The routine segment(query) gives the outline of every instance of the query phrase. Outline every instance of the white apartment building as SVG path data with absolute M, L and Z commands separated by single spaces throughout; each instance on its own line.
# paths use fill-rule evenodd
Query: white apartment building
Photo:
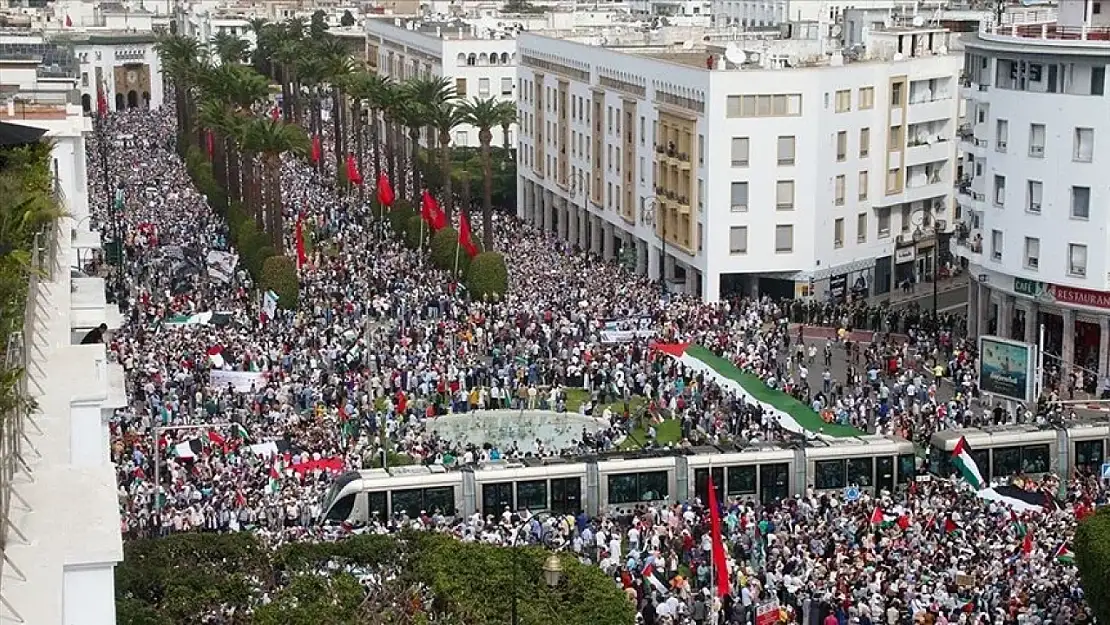
M 366 20 L 367 44 L 367 61 L 372 72 L 401 81 L 417 76 L 445 77 L 452 81 L 459 96 L 468 100 L 492 98 L 515 101 L 517 41 L 510 32 L 478 27 L 458 22 L 449 24 L 392 18 L 371 18 Z M 480 145 L 477 129 L 464 124 L 455 130 L 453 145 L 475 148 Z M 509 146 L 515 145 L 518 129 L 514 123 L 509 132 Z M 495 133 L 495 144 L 500 142 L 500 133 Z
M 742 44 L 699 50 L 693 45 L 607 49 L 525 33 L 519 38 L 518 214 L 610 259 L 619 254 L 654 279 L 664 275 L 669 288 L 699 294 L 709 302 L 737 293 L 763 293 L 779 296 L 844 297 L 849 285 L 875 293 L 888 292 L 895 280 L 932 272 L 933 229 L 949 225 L 954 171 L 960 58 L 941 54 L 945 32 L 893 28 L 872 42 L 870 60 L 803 56 L 804 47 L 780 48 L 797 53 L 780 55 L 764 40 L 742 55 Z
M 68 216 L 42 239 L 36 258 L 43 269 L 32 282 L 29 294 L 31 312 L 23 328 L 23 343 L 8 346 L 9 354 L 26 364 L 28 393 L 38 402 L 38 411 L 6 422 L 0 464 L 4 469 L 0 490 L 5 488 L 0 566 L 0 622 L 52 625 L 115 625 L 114 567 L 123 557 L 114 467 L 110 458 L 109 420 L 115 408 L 127 405 L 122 366 L 109 361 L 105 345 L 79 345 L 83 332 L 102 323 L 118 329 L 120 314 L 106 303 L 103 278 L 71 277 L 70 266 L 79 248 L 98 248 L 100 238 L 89 229 L 84 138 L 92 123 L 77 104 L 57 97 L 59 79 L 37 80 L 35 69 L 4 64 L 0 68 L 5 83 L 19 84 L 23 107 L 9 102 L 0 109 L 0 131 L 7 133 L 14 126 L 45 130 L 45 138 L 53 141 L 55 179 Z M 67 93 L 76 89 L 76 78 L 71 75 Z M 11 431 L 21 431 L 26 437 L 6 437 Z
M 947 0 L 727 0 L 712 0 L 711 11 L 717 26 L 728 26 L 733 25 L 751 28 L 776 26 L 788 22 L 820 22 L 834 24 L 840 22 L 842 13 L 849 9 L 865 9 L 899 11 L 906 10 L 928 12 L 948 4 Z
M 1060 358 L 1066 367 L 1076 366 L 1105 377 L 1110 346 L 1110 247 L 1106 244 L 1110 190 L 1106 174 L 1110 161 L 1110 123 L 1107 116 L 1107 66 L 1110 62 L 1110 3 L 1093 0 L 1059 0 L 1058 8 L 1012 9 L 966 38 L 965 77 L 961 95 L 967 99 L 967 126 L 960 131 L 965 164 L 957 195 L 961 217 L 957 249 L 969 263 L 974 281 L 969 294 L 971 331 L 1037 342 L 1041 324 L 1046 328 L 1046 352 Z
M 99 33 L 77 33 L 69 36 L 68 40 L 73 47 L 79 66 L 79 89 L 81 93 L 81 103 L 85 112 L 95 112 L 97 105 L 97 87 L 101 85 L 109 105 L 114 110 L 157 108 L 163 104 L 165 95 L 161 71 L 161 59 L 155 48 L 156 34 L 152 32 L 103 32 Z

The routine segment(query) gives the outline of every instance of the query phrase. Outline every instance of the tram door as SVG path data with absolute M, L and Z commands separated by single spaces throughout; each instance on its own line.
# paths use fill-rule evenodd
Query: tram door
M 708 501 L 708 483 L 709 469 L 695 469 L 695 481 L 696 495 L 703 504 L 707 505 Z M 711 469 L 718 502 L 722 501 L 726 492 L 725 476 L 724 467 Z
M 894 458 L 890 456 L 880 456 L 876 458 L 875 472 L 876 476 L 876 493 L 884 489 L 891 493 L 895 492 L 896 479 Z
M 788 463 L 760 464 L 760 502 L 765 505 L 789 498 L 790 494 L 790 469 Z
M 482 485 L 482 511 L 484 515 L 499 515 L 508 507 L 511 511 L 514 507 L 513 498 L 513 486 L 511 482 L 504 483 L 495 483 Z

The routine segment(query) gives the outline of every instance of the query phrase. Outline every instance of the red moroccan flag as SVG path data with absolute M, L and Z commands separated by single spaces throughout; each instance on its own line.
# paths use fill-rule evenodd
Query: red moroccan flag
M 473 240 L 470 224 L 465 212 L 460 215 L 459 241 L 459 245 L 464 249 L 469 257 L 474 258 L 478 253 L 478 249 Z
M 379 174 L 377 185 L 377 197 L 380 204 L 386 207 L 391 207 L 394 201 L 394 193 L 392 189 L 387 175 L 383 172 Z
M 66 28 L 72 27 L 73 23 L 71 17 L 67 14 L 66 14 L 64 23 Z
M 99 116 L 103 118 L 107 116 L 109 108 L 107 98 L 102 84 L 98 84 L 97 89 L 97 107 Z
M 206 143 L 207 153 L 210 159 L 214 159 L 214 139 L 213 132 L 209 129 L 206 133 Z
M 437 231 L 441 229 L 447 225 L 446 216 L 432 195 L 425 189 L 422 198 L 422 209 L 421 213 L 422 217 L 432 230 Z
M 357 165 L 353 154 L 348 154 L 346 159 L 347 175 L 348 180 L 353 184 L 360 185 L 363 183 L 363 179 L 357 168 Z
M 712 559 L 715 573 L 718 596 L 724 597 L 730 593 L 730 586 L 727 559 L 721 532 L 721 522 L 715 486 L 711 474 L 708 478 L 708 497 L 709 501 L 712 545 Z
M 281 110 L 276 106 L 271 109 L 271 117 L 273 121 L 278 121 L 281 116 Z
M 312 140 L 311 153 L 311 160 L 313 163 L 317 163 L 321 156 L 321 143 L 319 135 L 314 135 Z
M 301 214 L 298 214 L 295 226 L 295 239 L 297 259 L 297 265 L 298 269 L 307 264 L 308 260 L 305 248 L 305 242 L 303 228 L 303 218 Z

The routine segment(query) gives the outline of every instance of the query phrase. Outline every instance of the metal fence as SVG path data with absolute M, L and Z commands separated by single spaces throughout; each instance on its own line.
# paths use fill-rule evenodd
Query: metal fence
M 31 413 L 21 402 L 14 407 L 5 407 L 0 415 L 0 611 L 6 610 L 17 623 L 24 622 L 5 599 L 4 580 L 9 578 L 24 579 L 23 574 L 7 555 L 6 547 L 16 541 L 28 542 L 19 525 L 11 522 L 12 505 L 27 506 L 17 491 L 17 478 L 22 485 L 31 481 L 32 470 L 26 459 L 38 454 L 27 433 L 37 429 Z M 30 355 L 36 348 L 34 340 L 37 326 L 50 311 L 40 303 L 40 288 L 42 284 L 51 282 L 57 269 L 57 235 L 56 224 L 35 235 L 32 246 L 25 309 L 21 327 L 14 328 L 8 338 L 3 364 L 5 372 L 15 372 L 18 377 L 16 388 L 22 398 L 32 395 L 27 374 Z M 5 568 L 10 568 L 13 575 L 6 574 Z

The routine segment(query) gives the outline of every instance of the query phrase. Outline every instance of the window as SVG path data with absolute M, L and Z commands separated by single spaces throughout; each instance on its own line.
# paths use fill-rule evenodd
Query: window
M 730 254 L 738 255 L 747 253 L 747 226 L 734 226 L 730 228 Z
M 900 209 L 901 217 L 900 221 L 901 223 L 901 233 L 907 233 L 910 231 L 911 223 L 911 204 L 902 204 Z
M 991 230 L 991 258 L 996 261 L 1001 261 L 1003 257 L 1003 233 L 999 230 Z
M 873 108 L 874 104 L 874 87 L 863 87 L 859 89 L 859 99 L 858 108 L 864 110 Z
M 468 146 L 469 144 L 467 131 L 456 131 L 454 140 L 455 146 Z
M 851 110 L 851 90 L 837 90 L 835 96 L 835 111 L 838 113 L 847 112 Z
M 1075 129 L 1074 145 L 1073 152 L 1073 160 L 1080 162 L 1091 162 L 1093 150 L 1093 128 L 1080 128 Z
M 869 128 L 863 128 L 860 130 L 859 141 L 859 158 L 867 158 L 869 154 L 870 136 Z
M 778 253 L 788 253 L 793 251 L 793 225 L 776 225 L 775 230 L 775 251 Z
M 795 162 L 795 136 L 779 136 L 777 144 L 778 165 L 793 165 Z
M 846 135 L 846 131 L 838 131 L 836 137 L 836 158 L 837 162 L 843 162 L 846 158 L 846 146 L 847 142 Z
M 749 163 L 749 156 L 750 142 L 748 137 L 734 137 L 731 141 L 731 162 L 733 167 L 747 167 Z
M 794 180 L 779 180 L 776 186 L 776 209 L 782 211 L 793 210 L 794 206 Z
M 859 213 L 857 216 L 857 242 L 861 243 L 865 243 L 867 239 L 867 213 Z
M 726 102 L 726 115 L 731 118 L 744 117 L 766 117 L 797 116 L 801 115 L 801 94 L 767 94 L 760 95 L 728 96 Z
M 1094 2 L 1092 5 L 1092 14 L 1101 14 L 1101 2 Z
M 1024 265 L 1026 269 L 1036 270 L 1039 266 L 1039 259 L 1040 243 L 1038 238 L 1029 237 L 1025 237 L 1024 242 Z
M 1043 185 L 1041 181 L 1033 180 L 1027 181 L 1027 200 L 1026 211 L 1039 214 L 1041 210 L 1043 191 Z
M 646 125 L 644 116 L 640 116 L 639 137 L 640 143 L 642 147 L 645 143 L 645 133 Z
M 892 150 L 899 150 L 904 147 L 903 132 L 903 126 L 895 126 L 890 128 L 889 135 L 889 148 Z
M 844 206 L 845 182 L 845 175 L 837 175 L 835 178 L 835 206 Z
M 873 486 L 874 478 L 874 458 L 866 457 L 868 458 L 851 458 L 847 459 L 847 476 L 848 484 L 866 488 Z
M 869 176 L 869 172 L 866 170 L 861 170 L 858 175 L 858 198 L 860 201 L 864 201 L 868 199 Z
M 1031 124 L 1030 131 L 1029 156 L 1037 158 L 1043 158 L 1045 149 L 1045 126 L 1042 124 Z
M 1071 217 L 1074 219 L 1089 219 L 1090 215 L 1090 187 L 1073 186 L 1071 190 Z
M 886 190 L 887 194 L 893 194 L 901 192 L 902 188 L 901 168 L 896 168 L 888 170 L 886 180 Z
M 902 101 L 903 99 L 902 94 L 904 83 L 898 82 L 891 85 L 891 107 L 898 107 L 902 106 Z
M 996 122 L 996 150 L 999 152 L 1006 152 L 1008 143 L 1008 121 L 1003 119 L 998 119 Z
M 741 96 L 728 96 L 726 100 L 726 116 L 729 118 L 738 118 L 742 116 L 741 111 L 742 111 L 741 102 Z
M 994 179 L 994 185 L 993 202 L 995 206 L 1004 207 L 1005 199 L 1005 189 L 1006 183 L 1005 176 L 995 174 Z
M 819 490 L 825 490 L 842 489 L 847 486 L 846 475 L 846 462 L 842 459 L 835 459 L 833 460 L 819 460 L 814 462 L 814 487 Z
M 647 472 L 610 475 L 608 479 L 608 501 L 610 505 L 662 500 L 668 496 L 668 475 L 666 471 L 657 471 L 655 472 Z
M 1096 66 L 1091 68 L 1090 89 L 1090 95 L 1104 95 L 1105 71 L 1105 66 Z
M 732 212 L 743 212 L 748 210 L 748 203 L 749 193 L 748 182 L 731 182 L 731 208 Z
M 885 238 L 890 236 L 891 208 L 889 207 L 880 207 L 878 210 L 878 238 Z
M 511 96 L 513 92 L 513 79 L 510 77 L 501 77 L 501 96 Z M 572 101 L 573 104 L 573 98 Z
M 490 78 L 479 78 L 479 97 L 488 97 L 490 94 Z
M 457 78 L 455 82 L 455 90 L 458 97 L 463 98 L 467 97 L 467 78 Z
M 834 224 L 834 248 L 842 248 L 844 244 L 844 218 L 836 218 Z
M 1082 244 L 1069 244 L 1068 249 L 1068 274 L 1077 277 L 1086 277 L 1087 253 L 1087 246 Z
M 536 480 L 520 481 L 516 483 L 516 508 L 534 511 L 544 510 L 548 508 L 547 485 L 547 480 Z

